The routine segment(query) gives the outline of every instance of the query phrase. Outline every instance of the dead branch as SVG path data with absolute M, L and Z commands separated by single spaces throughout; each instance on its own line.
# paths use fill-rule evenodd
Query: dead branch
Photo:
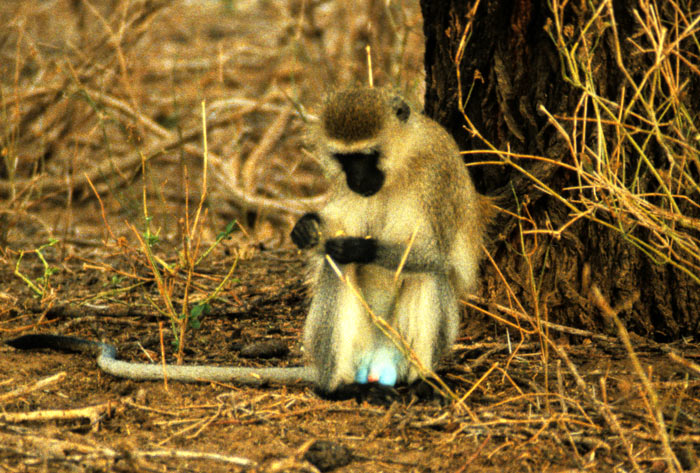
M 109 413 L 114 406 L 114 402 L 109 401 L 102 404 L 82 408 L 70 409 L 43 410 L 24 413 L 0 413 L 0 421 L 4 422 L 15 423 L 35 421 L 66 420 L 85 418 L 89 420 L 93 430 L 97 430 L 99 426 L 99 422 L 105 413 Z
M 241 180 L 244 190 L 248 193 L 254 192 L 256 187 L 256 173 L 259 162 L 270 154 L 275 145 L 283 135 L 293 111 L 290 104 L 279 114 L 277 118 L 267 130 L 255 149 L 250 154 L 245 161 L 241 170 Z
M 2 402 L 12 398 L 22 396 L 37 390 L 43 389 L 53 384 L 62 382 L 65 378 L 67 372 L 60 372 L 55 375 L 42 379 L 32 384 L 21 387 L 1 395 L 0 396 L 0 402 Z
M 89 445 L 72 441 L 25 434 L 11 434 L 4 432 L 0 432 L 0 443 L 7 449 L 12 449 L 26 458 L 40 458 L 44 460 L 63 461 L 81 463 L 89 460 L 94 461 L 101 459 L 115 460 L 132 458 L 141 459 L 180 459 L 214 461 L 249 467 L 256 463 L 243 457 L 206 452 L 200 452 L 174 449 L 119 451 L 108 447 Z

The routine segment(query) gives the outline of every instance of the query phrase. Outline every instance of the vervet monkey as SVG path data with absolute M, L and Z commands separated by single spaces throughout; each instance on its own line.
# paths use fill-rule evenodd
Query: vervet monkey
M 98 363 L 103 370 L 121 378 L 161 380 L 164 372 L 171 381 L 222 381 L 244 383 L 312 383 L 325 393 L 353 383 L 377 383 L 389 386 L 418 379 L 418 371 L 388 337 L 372 322 L 365 304 L 399 334 L 425 367 L 432 368 L 456 338 L 459 321 L 458 297 L 474 289 L 485 226 L 485 199 L 477 194 L 452 137 L 437 123 L 415 110 L 403 97 L 386 89 L 362 87 L 335 92 L 324 103 L 319 122 L 310 128 L 309 142 L 331 184 L 328 202 L 320 212 L 302 215 L 290 235 L 297 247 L 311 250 L 312 299 L 304 330 L 303 344 L 310 364 L 297 368 L 259 368 L 157 365 L 119 361 L 112 345 L 56 335 L 28 335 L 6 342 L 17 348 L 50 348 L 99 352 Z
M 292 231 L 292 240 L 301 248 L 311 248 L 313 265 L 312 300 L 304 332 L 304 344 L 318 377 L 317 382 L 322 389 L 331 391 L 344 384 L 374 382 L 387 385 L 417 380 L 418 371 L 373 323 L 363 302 L 351 288 L 357 288 L 371 311 L 396 330 L 426 368 L 433 368 L 442 354 L 450 348 L 457 334 L 459 318 L 457 297 L 470 292 L 475 286 L 485 225 L 486 199 L 476 192 L 453 139 L 440 125 L 414 109 L 401 96 L 385 89 L 357 88 L 334 93 L 325 103 L 318 126 L 311 133 L 312 148 L 332 186 L 328 203 L 320 212 L 303 215 Z M 337 264 L 345 281 L 340 279 L 329 259 Z

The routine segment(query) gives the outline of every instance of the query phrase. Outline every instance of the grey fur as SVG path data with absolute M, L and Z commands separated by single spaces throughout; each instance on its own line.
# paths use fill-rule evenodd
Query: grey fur
M 23 336 L 4 342 L 18 349 L 40 349 L 44 348 L 97 355 L 97 365 L 105 372 L 114 376 L 136 380 L 163 380 L 165 375 L 169 380 L 183 382 L 230 382 L 247 385 L 259 385 L 269 382 L 277 384 L 316 384 L 316 374 L 310 367 L 279 368 L 275 367 L 266 368 L 224 367 L 201 365 L 188 366 L 152 364 L 128 362 L 116 359 L 117 351 L 115 347 L 109 344 L 60 335 L 37 334 Z

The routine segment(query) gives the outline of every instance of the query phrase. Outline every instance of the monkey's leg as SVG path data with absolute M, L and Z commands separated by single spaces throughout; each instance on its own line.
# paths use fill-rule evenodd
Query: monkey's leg
M 367 334 L 372 337 L 373 342 L 369 348 L 364 350 L 356 355 L 356 364 L 355 381 L 360 384 L 377 383 L 387 386 L 394 386 L 398 380 L 404 378 L 406 373 L 406 361 L 398 348 L 384 335 L 379 327 L 374 327 Z M 394 272 L 375 266 L 364 266 L 358 273 L 358 281 L 362 286 L 362 294 L 375 315 L 391 325 L 395 325 L 395 311 L 398 289 L 402 283 L 395 281 Z
M 358 354 L 369 350 L 372 343 L 373 327 L 360 300 L 350 288 L 335 273 L 328 263 L 324 261 L 316 280 L 315 289 L 305 327 L 304 345 L 310 354 L 318 376 L 319 387 L 326 392 L 332 391 L 344 384 L 354 383 Z M 342 269 L 344 277 L 357 288 L 356 265 L 344 265 Z
M 457 335 L 459 323 L 459 313 L 457 301 L 447 275 L 440 273 L 424 273 L 411 275 L 405 279 L 404 284 L 398 296 L 395 312 L 397 319 L 396 325 L 399 332 L 409 345 L 425 368 L 432 369 L 442 354 L 450 349 Z M 415 367 L 411 366 L 407 369 L 406 381 L 410 383 L 416 380 L 419 374 Z

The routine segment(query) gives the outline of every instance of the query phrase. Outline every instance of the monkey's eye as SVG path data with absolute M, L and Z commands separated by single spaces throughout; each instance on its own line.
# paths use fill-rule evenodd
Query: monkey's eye
M 406 122 L 410 115 L 410 107 L 403 100 L 398 97 L 396 97 L 393 104 L 395 113 L 397 118 L 402 122 Z

